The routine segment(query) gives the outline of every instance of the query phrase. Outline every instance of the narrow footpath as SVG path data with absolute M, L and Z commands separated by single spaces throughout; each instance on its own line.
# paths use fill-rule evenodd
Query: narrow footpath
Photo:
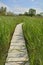
M 11 42 L 10 48 L 9 49 L 8 54 L 5 65 L 29 65 L 28 59 L 29 61 L 27 51 L 24 38 L 23 36 L 22 25 L 23 24 L 18 24 L 15 29 Z

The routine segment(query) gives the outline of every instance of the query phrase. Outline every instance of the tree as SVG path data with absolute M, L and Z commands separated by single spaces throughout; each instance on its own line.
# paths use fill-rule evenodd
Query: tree
M 7 11 L 7 15 L 10 16 L 14 16 L 14 13 L 9 11 L 8 13 Z
M 35 15 L 38 16 L 42 16 L 39 14 Z
M 43 12 L 41 12 L 40 15 L 43 16 Z
M 19 14 L 19 16 L 22 16 L 24 14 Z
M 25 12 L 24 15 L 28 16 L 29 15 L 28 12 Z
M 29 16 L 31 16 L 31 17 L 35 15 L 36 15 L 36 10 L 34 9 L 29 9 Z
M 6 15 L 6 7 L 1 7 L 0 10 L 0 14 L 2 15 Z

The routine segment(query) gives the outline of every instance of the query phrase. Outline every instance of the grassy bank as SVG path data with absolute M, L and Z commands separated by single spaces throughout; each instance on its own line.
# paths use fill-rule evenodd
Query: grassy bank
M 34 18 L 29 17 L 31 18 L 26 17 L 24 21 L 23 27 L 23 31 L 26 42 L 26 44 L 28 49 L 28 53 L 29 57 L 30 65 L 43 65 L 43 18 L 39 18 L 35 17 L 37 18 L 32 17 Z

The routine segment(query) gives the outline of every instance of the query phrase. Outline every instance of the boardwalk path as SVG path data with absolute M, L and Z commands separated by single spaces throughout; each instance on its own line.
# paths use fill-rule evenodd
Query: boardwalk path
M 22 28 L 22 24 L 21 24 L 17 25 L 17 26 L 13 35 L 11 42 L 10 48 L 8 53 L 8 57 L 7 57 L 5 65 L 29 65 L 28 60 L 27 49 L 26 51 L 25 41 L 23 35 Z

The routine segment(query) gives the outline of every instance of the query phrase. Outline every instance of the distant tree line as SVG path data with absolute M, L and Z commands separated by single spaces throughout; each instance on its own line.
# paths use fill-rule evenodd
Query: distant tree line
M 36 14 L 36 10 L 34 9 L 29 9 L 29 11 L 24 13 L 25 14 L 19 14 L 19 16 L 32 16 L 30 17 L 35 16 L 43 16 L 43 12 L 39 13 L 41 14 Z M 13 16 L 16 15 L 12 12 L 11 11 L 7 12 L 7 8 L 5 7 L 1 7 L 0 10 L 0 15 L 5 15 L 9 16 Z
M 36 10 L 34 9 L 29 9 L 29 11 L 24 13 L 25 14 L 19 14 L 19 16 L 25 15 L 26 16 L 32 16 L 30 17 L 35 16 L 43 16 L 43 12 L 39 13 L 41 14 L 36 14 Z

